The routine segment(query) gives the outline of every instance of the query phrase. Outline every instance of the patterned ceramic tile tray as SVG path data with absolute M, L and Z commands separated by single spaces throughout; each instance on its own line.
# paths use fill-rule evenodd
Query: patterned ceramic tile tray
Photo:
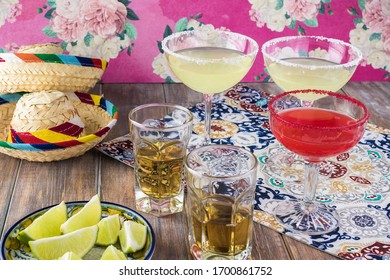
M 390 131 L 368 124 L 366 132 L 359 145 L 347 153 L 342 154 L 325 162 L 321 169 L 320 184 L 317 191 L 316 199 L 337 209 L 340 217 L 340 227 L 335 231 L 328 234 L 314 236 L 300 235 L 284 230 L 270 214 L 277 201 L 292 197 L 298 197 L 302 195 L 303 189 L 299 182 L 303 175 L 303 166 L 299 164 L 291 166 L 282 166 L 277 174 L 267 166 L 267 158 L 278 152 L 279 146 L 269 128 L 267 113 L 267 105 L 271 95 L 243 86 L 238 86 L 222 95 L 216 96 L 213 102 L 213 143 L 222 144 L 231 144 L 245 147 L 258 156 L 260 164 L 259 176 L 256 194 L 255 215 L 254 220 L 312 246 L 344 259 L 390 259 Z M 129 144 L 122 141 L 130 141 L 128 136 L 118 141 L 100 144 L 98 148 L 107 154 L 116 154 L 114 157 L 132 166 L 133 160 Z M 203 118 L 203 103 L 190 108 L 195 117 L 194 133 L 189 145 L 189 149 L 202 143 L 203 137 L 198 134 L 202 130 L 201 126 Z M 124 161 L 121 149 L 126 151 Z

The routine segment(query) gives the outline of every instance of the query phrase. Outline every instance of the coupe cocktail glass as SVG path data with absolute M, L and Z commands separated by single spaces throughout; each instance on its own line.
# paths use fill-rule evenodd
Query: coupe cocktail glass
M 305 175 L 303 199 L 281 201 L 274 209 L 275 216 L 284 227 L 290 230 L 302 232 L 313 235 L 326 233 L 335 230 L 338 226 L 337 212 L 332 208 L 314 200 L 317 186 L 319 165 L 323 160 L 347 151 L 356 145 L 363 136 L 369 114 L 364 104 L 357 100 L 342 94 L 328 91 L 312 90 L 297 90 L 283 93 L 273 98 L 269 105 L 271 131 L 279 142 L 292 152 L 302 157 L 305 162 Z M 310 97 L 311 103 L 302 103 Z
M 205 102 L 204 129 L 205 145 L 211 144 L 211 120 L 212 98 L 214 94 L 220 93 L 230 88 L 239 82 L 249 71 L 254 61 L 258 51 L 258 44 L 252 39 L 246 36 L 240 34 L 227 31 L 217 30 L 208 30 L 202 29 L 175 33 L 165 38 L 162 43 L 162 48 L 165 54 L 170 67 L 174 74 L 186 85 L 190 88 L 203 94 Z
M 337 91 L 343 87 L 350 79 L 362 58 L 362 54 L 360 50 L 352 45 L 340 40 L 316 36 L 287 36 L 273 39 L 265 43 L 261 49 L 266 67 L 269 74 L 275 83 L 284 91 L 288 91 L 302 89 L 315 89 L 322 90 Z M 290 167 L 301 168 L 302 161 L 300 157 L 287 151 L 283 146 L 277 146 L 274 150 L 270 150 L 271 155 L 267 163 L 269 170 L 275 174 L 281 174 L 280 168 Z M 320 97 L 317 95 L 306 95 L 300 100 L 305 103 L 309 103 Z M 293 177 L 295 183 L 301 183 L 299 177 Z
M 262 51 L 265 64 L 269 74 L 273 80 L 282 90 L 287 91 L 302 89 L 317 89 L 322 90 L 337 91 L 343 87 L 350 79 L 355 71 L 362 57 L 361 51 L 352 45 L 340 40 L 316 36 L 290 36 L 273 39 L 267 42 L 262 47 Z M 316 95 L 306 97 L 309 101 Z

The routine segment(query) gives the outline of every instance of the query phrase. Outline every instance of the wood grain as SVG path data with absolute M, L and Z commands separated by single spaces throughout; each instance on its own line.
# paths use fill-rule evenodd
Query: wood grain
M 12 207 L 10 205 L 14 191 L 15 182 L 17 179 L 20 164 L 21 160 L 9 157 L 0 153 L 0 168 L 1 172 L 0 181 L 0 237 L 3 230 L 4 225 L 6 218 L 9 211 L 9 206 L 12 211 Z
M 382 82 L 364 82 L 360 83 L 350 83 L 346 85 L 343 89 L 345 93 L 359 100 L 365 104 L 371 116 L 369 121 L 372 123 L 382 127 L 390 129 L 390 101 L 389 103 L 390 95 L 390 83 Z
M 293 260 L 314 260 L 318 259 L 325 260 L 336 260 L 340 259 L 338 257 L 324 252 L 316 248 L 303 243 L 296 240 L 290 237 L 283 235 L 283 238 Z
M 291 257 L 285 245 L 281 234 L 271 229 L 259 224 L 255 223 L 253 233 L 253 243 L 252 258 L 254 259 L 265 260 L 290 259 Z
M 56 204 L 62 201 L 89 200 L 97 191 L 96 185 L 97 171 L 96 164 L 100 155 L 98 152 L 90 152 L 83 156 L 62 161 L 45 163 L 39 163 L 22 161 L 18 175 L 14 185 L 14 190 L 10 204 L 10 210 L 7 216 L 5 227 L 8 228 L 19 219 L 29 213 L 50 205 Z
M 0 155 L 0 169 L 3 173 L 0 177 L 0 231 L 2 235 L 14 223 L 25 215 L 40 208 L 58 203 L 62 200 L 69 201 L 90 199 L 95 193 L 99 193 L 103 201 L 115 202 L 135 209 L 134 184 L 134 174 L 133 169 L 93 149 L 80 157 L 57 162 L 43 163 L 37 163 L 11 158 L 5 155 Z M 139 105 L 147 103 L 173 103 L 185 106 L 190 106 L 203 101 L 202 95 L 193 91 L 181 84 L 98 84 L 90 93 L 101 94 L 115 105 L 119 112 L 119 121 L 105 140 L 113 139 L 128 133 L 129 128 L 127 116 L 130 110 Z M 298 259 L 302 260 L 311 259 L 336 260 L 337 257 L 314 248 L 259 224 L 254 224 L 254 233 L 252 258 L 264 260 L 285 259 Z M 191 259 L 188 248 L 186 216 L 184 212 L 166 217 L 158 218 L 142 213 L 148 219 L 155 231 L 157 239 L 154 259 Z M 384 127 L 390 128 L 389 108 L 390 100 L 390 83 L 370 82 L 368 83 L 350 83 L 342 89 L 345 93 L 359 99 L 366 104 L 371 113 L 371 122 Z M 275 84 L 251 83 L 246 85 L 273 94 L 283 92 Z
M 104 97 L 111 102 L 117 107 L 119 113 L 117 125 L 113 129 L 110 133 L 106 140 L 111 139 L 121 136 L 129 132 L 129 126 L 128 115 L 131 110 L 138 106 L 142 104 L 151 103 L 162 103 L 166 102 L 164 95 L 163 86 L 160 84 L 104 84 L 103 87 Z

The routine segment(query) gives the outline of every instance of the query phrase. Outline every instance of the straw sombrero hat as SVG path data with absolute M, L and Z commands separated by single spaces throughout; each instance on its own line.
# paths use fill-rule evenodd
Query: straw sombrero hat
M 7 142 L 18 143 L 26 143 L 35 144 L 44 141 L 49 143 L 75 139 L 80 136 L 84 128 L 84 124 L 73 104 L 65 93 L 58 91 L 42 91 L 23 95 L 17 102 L 15 108 L 8 133 Z
M 39 53 L 0 53 L 0 93 L 3 94 L 21 92 L 33 92 L 45 90 L 56 90 L 65 92 L 70 91 L 86 92 L 90 91 L 101 78 L 107 66 L 107 62 L 103 59 L 74 56 L 63 54 Z
M 67 100 L 74 106 L 69 106 L 70 110 L 66 110 L 60 108 L 58 116 L 62 114 L 62 116 L 57 118 L 50 118 L 50 125 L 45 125 L 42 118 L 33 113 L 38 108 L 32 108 L 39 105 L 40 101 L 34 101 L 26 107 L 34 109 L 28 113 L 18 113 L 17 106 L 19 99 L 23 98 L 22 102 L 24 102 L 26 97 L 33 96 L 33 93 L 20 93 L 0 95 L 0 140 L 0 152 L 16 158 L 32 161 L 44 162 L 60 160 L 78 156 L 83 154 L 103 140 L 111 129 L 116 123 L 118 114 L 115 106 L 111 103 L 98 95 L 70 92 L 65 93 L 66 98 L 64 99 L 54 92 L 50 93 L 55 96 L 46 95 L 47 98 L 56 100 L 55 95 L 60 100 Z M 72 123 L 72 121 L 79 125 L 83 124 L 82 133 L 78 136 L 65 134 L 58 138 L 58 131 L 54 131 L 55 137 L 47 137 L 51 132 L 52 125 L 59 124 L 54 128 L 62 125 L 58 123 L 63 121 Z M 27 114 L 32 115 L 36 124 L 40 123 L 37 131 L 19 131 L 27 128 L 23 120 Z M 17 138 L 10 139 L 10 127 L 14 129 L 16 124 L 16 136 L 25 136 Z M 79 116 L 81 122 L 74 121 L 74 116 Z M 49 130 L 49 134 L 41 132 Z M 70 114 L 63 113 L 69 111 Z M 24 135 L 19 133 L 27 133 Z
M 44 43 L 46 44 L 41 44 L 25 45 L 20 47 L 17 52 L 20 53 L 30 53 L 49 54 L 63 54 L 64 51 L 63 50 L 59 44 L 53 43 Z

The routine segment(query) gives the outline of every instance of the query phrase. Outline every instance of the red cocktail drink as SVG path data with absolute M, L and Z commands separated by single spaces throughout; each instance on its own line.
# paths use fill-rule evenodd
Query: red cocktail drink
M 284 227 L 293 231 L 298 231 L 309 234 L 322 234 L 335 230 L 338 226 L 337 214 L 334 209 L 314 200 L 317 185 L 319 165 L 323 160 L 347 151 L 356 145 L 362 137 L 369 114 L 365 106 L 360 101 L 338 93 L 316 90 L 298 90 L 281 94 L 272 99 L 269 104 L 271 130 L 277 140 L 289 150 L 301 156 L 305 161 L 305 171 L 304 194 L 303 199 L 281 201 L 274 211 L 275 216 Z M 312 102 L 306 102 L 309 98 Z
M 349 127 L 357 122 L 350 116 L 331 110 L 318 108 L 302 107 L 297 107 L 279 112 L 277 117 L 272 119 L 272 130 L 275 137 L 289 150 L 301 156 L 306 160 L 316 162 L 322 161 L 326 158 L 340 154 L 350 149 L 358 143 L 364 132 L 364 125 Z

